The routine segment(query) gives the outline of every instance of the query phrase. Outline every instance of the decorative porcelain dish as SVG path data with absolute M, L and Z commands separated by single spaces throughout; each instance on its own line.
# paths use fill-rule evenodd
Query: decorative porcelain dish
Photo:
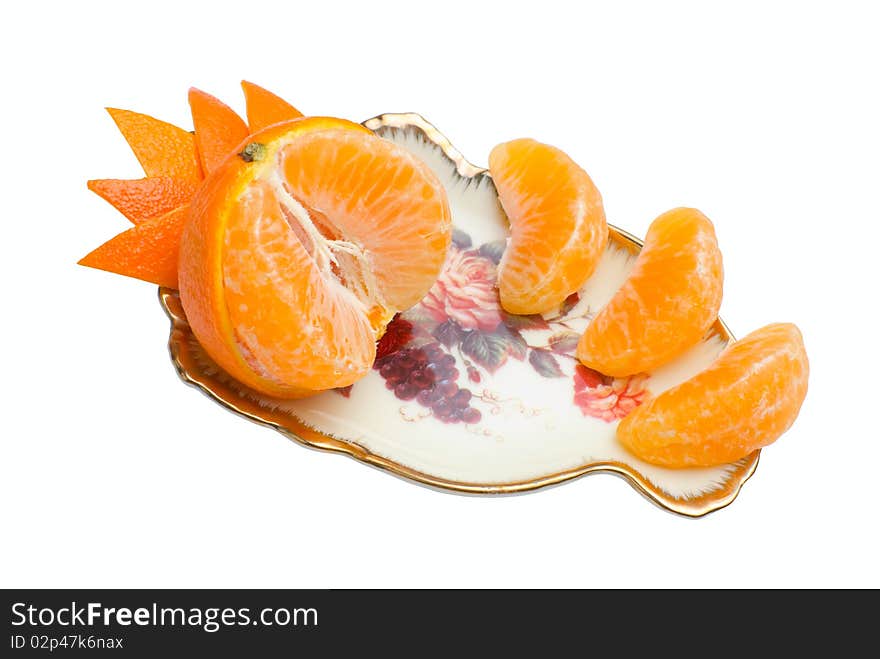
M 578 338 L 591 319 L 625 280 L 642 242 L 612 226 L 610 244 L 595 274 L 557 313 L 540 316 L 510 316 L 499 307 L 494 271 L 505 246 L 508 224 L 487 171 L 468 162 L 438 130 L 417 114 L 385 114 L 364 122 L 365 127 L 415 153 L 431 166 L 447 189 L 455 228 L 453 240 L 442 274 L 425 299 L 393 321 L 381 343 L 375 368 L 353 386 L 294 401 L 272 399 L 246 388 L 222 372 L 204 353 L 190 330 L 176 291 L 160 287 L 160 300 L 172 322 L 169 349 L 180 376 L 230 410 L 265 425 L 306 446 L 341 453 L 418 483 L 461 493 L 502 494 L 530 491 L 601 471 L 621 476 L 648 499 L 668 510 L 688 516 L 700 516 L 730 504 L 756 468 L 760 450 L 735 463 L 711 468 L 665 469 L 638 460 L 617 443 L 614 433 L 619 420 L 648 397 L 686 380 L 708 366 L 733 336 L 720 319 L 700 344 L 675 361 L 651 373 L 627 378 L 611 378 L 581 366 L 573 355 Z M 441 382 L 428 391 L 418 383 L 429 376 Z

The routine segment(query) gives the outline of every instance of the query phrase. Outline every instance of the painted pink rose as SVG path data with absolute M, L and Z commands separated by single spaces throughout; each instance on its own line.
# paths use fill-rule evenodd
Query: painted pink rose
M 421 303 L 438 323 L 453 319 L 462 329 L 489 331 L 495 330 L 501 321 L 500 308 L 496 284 L 496 267 L 492 261 L 482 256 L 475 250 L 460 250 L 453 246 L 447 258 L 440 276 Z
M 622 378 L 611 378 L 581 365 L 577 365 L 574 376 L 574 401 L 585 416 L 591 416 L 609 423 L 623 418 L 631 412 L 643 402 L 648 393 L 645 387 L 648 376 L 643 374 Z

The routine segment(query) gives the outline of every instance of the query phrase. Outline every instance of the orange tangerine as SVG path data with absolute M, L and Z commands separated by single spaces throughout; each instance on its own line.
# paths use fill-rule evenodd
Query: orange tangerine
M 101 179 L 88 181 L 88 187 L 115 207 L 139 228 L 135 231 L 130 229 L 111 239 L 78 262 L 81 264 L 137 278 L 162 286 L 177 287 L 177 259 L 180 235 L 188 214 L 189 203 L 206 175 L 222 162 L 248 134 L 248 128 L 233 110 L 212 96 L 192 88 L 189 97 L 195 129 L 192 133 L 147 115 L 126 110 L 107 108 L 148 177 L 136 180 Z M 270 92 L 250 83 L 241 82 L 246 98 L 251 133 L 270 124 L 303 116 L 294 107 Z
M 671 468 L 717 465 L 736 461 L 773 442 L 792 425 L 797 416 L 807 392 L 809 365 L 800 330 L 793 324 L 770 324 L 727 347 L 711 366 L 691 379 L 662 393 L 624 418 L 617 430 L 617 438 L 631 452 L 645 461 Z
M 608 230 L 601 196 L 588 174 L 560 149 L 529 139 L 518 139 L 495 146 L 489 157 L 489 169 L 502 205 L 511 225 L 511 237 L 498 271 L 498 282 L 501 304 L 507 312 L 517 314 L 543 313 L 558 308 L 569 295 L 582 287 L 594 270 L 607 244 Z
M 249 138 L 241 150 L 220 164 L 196 195 L 180 244 L 179 281 L 181 300 L 195 335 L 208 354 L 235 379 L 267 395 L 294 398 L 325 389 L 348 386 L 368 372 L 375 358 L 375 343 L 393 314 L 418 302 L 437 278 L 451 238 L 451 217 L 444 189 L 429 167 L 404 149 L 378 137 L 359 125 L 341 119 L 310 117 L 273 125 Z
M 242 119 L 230 108 L 216 98 L 198 89 L 190 88 L 188 96 L 194 125 L 195 139 L 202 169 L 207 177 L 233 150 L 241 142 L 249 135 L 248 128 Z
M 722 298 L 723 272 L 722 258 L 711 221 L 696 209 L 677 208 L 660 215 L 649 227 L 644 245 L 625 283 L 591 322 L 578 343 L 577 358 L 588 367 L 610 376 L 623 377 L 652 370 L 670 361 L 699 342 L 717 318 Z
M 176 126 L 144 114 L 121 109 L 107 108 L 108 112 L 125 138 L 148 177 L 165 176 L 198 182 L 203 176 L 195 147 L 194 135 Z
M 80 260 L 78 264 L 136 278 L 170 288 L 176 288 L 178 284 L 177 251 L 167 250 L 167 244 L 178 244 L 188 214 L 189 206 L 181 206 L 162 215 L 139 223 L 98 247 Z
M 246 102 L 246 111 L 250 132 L 254 133 L 276 123 L 302 117 L 302 113 L 294 107 L 273 93 L 253 83 L 242 80 L 241 84 Z
M 132 180 L 110 179 L 96 179 L 87 181 L 88 188 L 106 200 L 134 224 L 157 217 L 177 208 L 188 204 L 200 182 L 168 177 L 154 177 Z

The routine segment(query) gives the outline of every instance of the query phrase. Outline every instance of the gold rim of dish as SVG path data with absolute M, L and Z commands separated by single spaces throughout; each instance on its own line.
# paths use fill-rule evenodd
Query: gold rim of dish
M 309 448 L 343 454 L 397 476 L 432 488 L 470 495 L 501 495 L 522 493 L 556 485 L 595 473 L 609 473 L 621 477 L 648 500 L 669 511 L 690 517 L 699 517 L 729 505 L 737 496 L 742 486 L 756 470 L 760 454 L 760 449 L 738 462 L 722 486 L 716 490 L 691 498 L 679 498 L 666 493 L 631 466 L 617 461 L 599 461 L 533 479 L 503 483 L 481 484 L 449 480 L 421 472 L 371 452 L 362 446 L 326 435 L 308 427 L 290 414 L 266 407 L 247 397 L 200 364 L 192 345 L 195 341 L 176 290 L 159 288 L 160 301 L 171 322 L 171 331 L 168 345 L 171 358 L 181 379 L 200 390 L 225 408 L 250 420 L 274 429 L 296 442 Z M 384 128 L 418 128 L 426 138 L 439 147 L 463 178 L 488 177 L 488 171 L 467 161 L 445 136 L 420 115 L 413 113 L 381 114 L 364 122 L 364 126 L 374 131 Z M 609 225 L 613 242 L 635 253 L 642 249 L 642 241 L 622 229 Z M 723 340 L 734 341 L 733 334 L 720 317 L 712 328 Z

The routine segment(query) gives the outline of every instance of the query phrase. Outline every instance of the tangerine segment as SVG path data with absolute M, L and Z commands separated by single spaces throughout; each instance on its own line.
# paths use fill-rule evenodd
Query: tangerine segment
M 139 279 L 170 288 L 178 288 L 178 268 L 177 249 L 190 206 L 184 205 L 161 216 L 140 223 L 113 238 L 97 248 L 80 260 L 79 264 Z
M 134 224 L 157 217 L 183 205 L 188 204 L 198 187 L 198 183 L 190 180 L 167 177 L 157 177 L 133 180 L 101 179 L 88 181 L 88 188 L 106 200 Z
M 306 118 L 275 125 L 251 137 L 238 156 L 224 162 L 195 196 L 191 218 L 182 236 L 180 256 L 180 297 L 194 333 L 209 355 L 234 378 L 258 391 L 275 397 L 296 397 L 353 383 L 369 371 L 375 356 L 375 342 L 394 313 L 404 308 L 402 304 L 420 300 L 437 278 L 451 238 L 450 214 L 443 187 L 428 167 L 400 147 L 379 138 L 361 126 L 340 119 Z
M 231 209 L 224 242 L 223 277 L 227 308 L 239 349 L 250 367 L 262 376 L 278 382 L 308 381 L 307 388 L 317 390 L 349 385 L 370 369 L 374 359 L 376 336 L 361 302 L 332 271 L 330 260 L 322 263 L 317 249 L 289 224 L 285 206 L 270 182 L 258 179 L 254 181 Z
M 173 125 L 144 114 L 113 108 L 106 109 L 125 138 L 148 177 L 165 176 L 200 182 L 202 173 L 197 154 L 193 134 Z
M 723 273 L 722 258 L 711 221 L 699 211 L 689 208 L 678 208 L 660 215 L 649 227 L 644 245 L 625 283 L 592 321 L 579 341 L 577 355 L 582 364 L 607 375 L 622 377 L 652 370 L 670 361 L 700 341 L 717 317 L 722 297 Z
M 206 175 L 213 171 L 248 135 L 248 128 L 242 120 L 233 110 L 213 96 L 192 87 L 189 91 L 189 99 L 195 132 L 195 137 L 202 169 Z
M 691 379 L 659 395 L 624 418 L 617 430 L 617 437 L 624 446 L 642 460 L 665 467 L 676 468 L 718 465 L 736 461 L 773 442 L 792 425 L 797 416 L 807 392 L 809 365 L 801 334 L 795 324 L 769 324 L 726 348 L 711 366 Z
M 608 230 L 601 196 L 588 174 L 561 150 L 530 139 L 517 139 L 494 147 L 489 158 L 489 168 L 503 208 L 511 223 L 511 238 L 499 267 L 498 281 L 501 304 L 507 312 L 518 314 L 543 313 L 558 308 L 569 295 L 581 288 L 593 272 L 607 244 Z
M 293 106 L 271 92 L 253 83 L 242 80 L 241 84 L 245 97 L 248 123 L 251 133 L 257 132 L 273 124 L 302 117 L 302 113 Z
M 287 193 L 310 209 L 321 233 L 337 242 L 335 248 L 340 267 L 361 269 L 355 280 L 366 284 L 369 298 L 381 300 L 386 309 L 404 310 L 419 302 L 436 280 L 445 259 L 451 236 L 451 216 L 444 188 L 427 165 L 409 152 L 387 141 L 364 136 L 361 132 L 313 132 L 284 146 L 278 153 L 279 175 L 284 178 L 279 190 Z

